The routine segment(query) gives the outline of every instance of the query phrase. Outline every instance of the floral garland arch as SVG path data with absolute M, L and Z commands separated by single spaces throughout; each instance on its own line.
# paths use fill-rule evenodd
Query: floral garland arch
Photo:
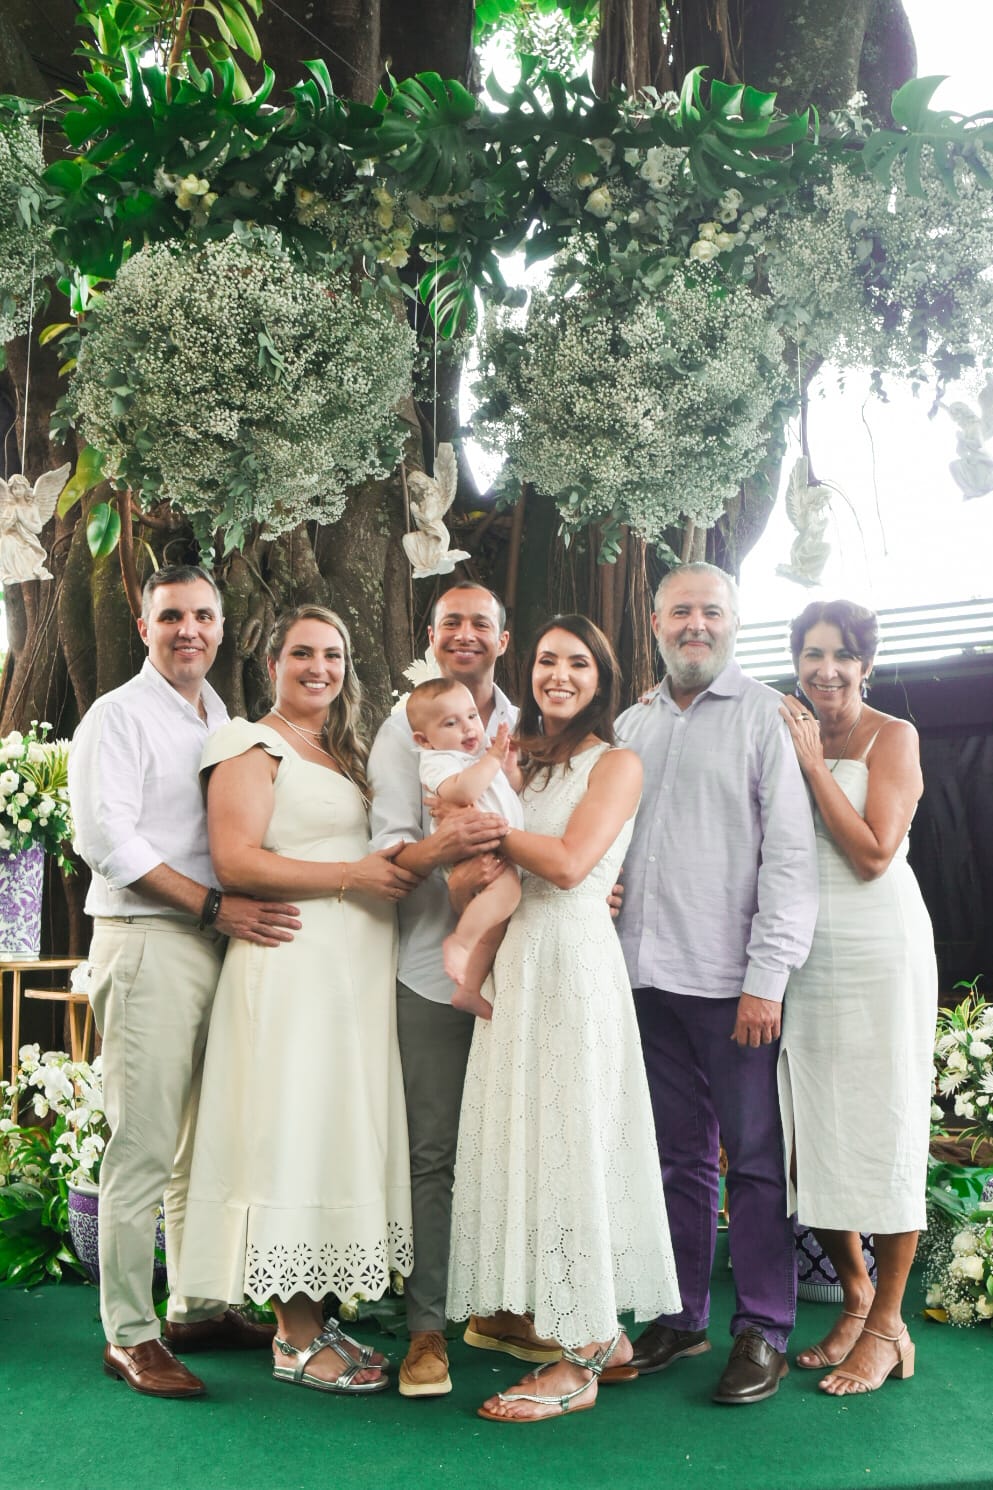
M 487 110 L 459 84 L 428 73 L 395 85 L 370 106 L 339 99 L 318 62 L 284 108 L 269 107 L 272 73 L 254 96 L 238 99 L 228 65 L 175 79 L 129 56 L 120 82 L 93 71 L 58 120 L 72 152 L 43 172 L 48 199 L 27 216 L 50 226 L 53 252 L 83 290 L 161 242 L 201 257 L 237 235 L 272 243 L 318 281 L 362 268 L 372 305 L 404 288 L 397 274 L 415 255 L 426 266 L 416 288 L 440 336 L 451 337 L 474 327 L 477 292 L 490 307 L 478 429 L 483 440 L 508 450 L 505 493 L 527 480 L 554 494 L 568 530 L 590 522 L 629 523 L 650 539 L 680 515 L 707 522 L 780 443 L 802 368 L 826 356 L 940 384 L 986 362 L 993 308 L 986 249 L 993 224 L 993 116 L 963 119 L 929 106 L 939 78 L 914 79 L 893 97 L 894 129 L 870 127 L 856 103 L 821 123 L 812 111 L 782 116 L 773 95 L 689 75 L 680 98 L 595 96 L 585 78 L 569 81 L 526 62 L 515 90 L 489 85 L 503 111 Z M 590 462 L 588 430 L 570 429 L 560 372 L 584 341 L 615 412 L 603 420 Z M 533 295 L 523 331 L 501 271 L 500 257 L 520 247 L 529 261 L 551 259 L 552 287 Z M 275 522 L 250 496 L 234 509 L 204 487 L 184 499 L 236 547 L 249 521 Z M 140 466 L 148 428 L 128 430 L 106 470 L 155 496 L 172 493 Z M 617 389 L 642 408 L 634 476 L 609 455 L 621 427 Z M 87 429 L 87 321 L 68 336 L 82 346 L 65 413 Z M 686 454 L 705 453 L 700 489 L 685 490 Z M 91 413 L 92 434 L 102 455 L 114 439 Z M 268 410 L 278 420 L 281 389 L 273 377 Z M 388 444 L 381 441 L 368 472 L 382 468 Z M 205 327 L 203 356 L 216 351 Z

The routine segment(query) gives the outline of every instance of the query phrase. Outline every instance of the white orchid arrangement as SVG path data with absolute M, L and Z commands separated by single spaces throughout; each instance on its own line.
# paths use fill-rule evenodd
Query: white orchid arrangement
M 66 407 L 70 420 L 103 456 L 103 475 L 133 490 L 145 506 L 167 499 L 182 510 L 208 545 L 216 529 L 224 530 L 227 548 L 241 546 L 254 525 L 275 536 L 310 518 L 332 524 L 344 511 L 346 488 L 389 473 L 399 456 L 404 431 L 396 407 L 410 392 L 415 339 L 406 322 L 374 284 L 357 294 L 345 272 L 317 274 L 300 267 L 274 233 L 247 230 L 197 245 L 146 245 L 124 264 L 112 285 L 87 311 Z
M 978 992 L 977 981 L 955 985 L 967 990 L 966 997 L 953 1010 L 939 1009 L 935 1046 L 935 1095 L 952 1104 L 954 1118 L 959 1120 L 951 1136 L 972 1142 L 974 1155 L 981 1143 L 993 1140 L 993 1007 Z M 933 1132 L 949 1137 L 948 1119 L 943 1107 L 936 1104 L 932 1110 Z
M 60 867 L 71 872 L 73 867 L 65 856 L 65 845 L 72 840 L 73 828 L 68 787 L 68 740 L 54 741 L 47 738 L 52 726 L 46 722 L 33 721 L 27 732 L 14 731 L 0 739 L 0 850 L 13 852 L 38 844 L 55 856 Z
M 15 1094 L 19 1109 L 29 1102 L 34 1117 L 46 1125 L 45 1145 L 36 1145 L 30 1175 L 22 1162 L 11 1165 L 21 1177 L 39 1180 L 41 1156 L 47 1154 L 47 1161 L 56 1176 L 74 1185 L 97 1182 L 109 1131 L 104 1111 L 101 1057 L 97 1056 L 92 1063 L 75 1062 L 63 1051 L 41 1051 L 37 1043 L 21 1047 L 15 1083 L 0 1083 L 3 1105 L 0 1120 L 0 1139 L 9 1154 L 23 1153 L 33 1130 L 12 1121 L 11 1112 Z

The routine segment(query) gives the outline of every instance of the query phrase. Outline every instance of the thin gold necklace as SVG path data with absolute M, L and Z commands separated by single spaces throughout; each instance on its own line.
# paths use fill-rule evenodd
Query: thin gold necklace
M 855 731 L 859 724 L 864 712 L 864 704 L 860 708 L 857 716 L 847 736 L 840 754 L 834 758 L 834 762 L 829 768 L 830 773 L 834 774 L 837 766 L 846 756 L 847 750 Z

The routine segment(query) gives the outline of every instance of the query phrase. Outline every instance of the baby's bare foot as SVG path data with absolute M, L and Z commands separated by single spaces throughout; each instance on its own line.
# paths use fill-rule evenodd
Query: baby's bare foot
M 444 969 L 447 976 L 458 985 L 464 984 L 467 965 L 471 949 L 453 933 L 444 939 L 442 947 Z

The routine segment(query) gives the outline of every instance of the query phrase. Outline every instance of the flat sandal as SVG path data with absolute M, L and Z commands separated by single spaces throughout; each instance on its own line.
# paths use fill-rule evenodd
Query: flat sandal
M 483 1406 L 477 1409 L 477 1415 L 489 1421 L 504 1423 L 529 1423 L 546 1421 L 562 1416 L 593 1409 L 596 1400 L 574 1407 L 573 1402 L 603 1375 L 605 1366 L 621 1337 L 624 1329 L 619 1326 L 612 1340 L 590 1357 L 584 1357 L 567 1347 L 562 1347 L 561 1359 L 591 1373 L 591 1379 L 569 1392 L 555 1396 L 519 1392 L 497 1393 L 498 1400 L 507 1403 L 526 1401 L 543 1406 L 558 1407 L 559 1412 L 536 1418 L 516 1418 L 490 1412 Z M 536 1378 L 558 1363 L 550 1362 L 537 1367 L 529 1376 Z

